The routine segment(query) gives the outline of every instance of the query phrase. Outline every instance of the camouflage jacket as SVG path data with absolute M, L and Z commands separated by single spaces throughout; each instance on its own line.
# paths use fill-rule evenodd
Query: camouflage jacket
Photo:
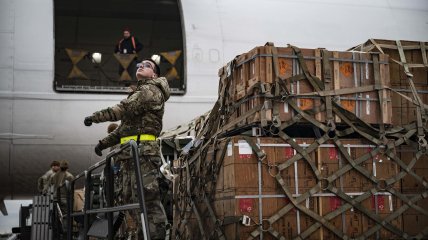
M 50 179 L 53 174 L 55 174 L 52 169 L 50 169 L 42 176 L 38 179 L 38 189 L 40 193 L 47 193 L 49 186 Z
M 62 171 L 62 170 L 52 175 L 50 179 L 50 184 L 53 185 L 54 189 L 54 197 L 58 196 L 57 195 L 57 190 L 60 189 L 60 192 L 61 198 L 65 198 L 66 196 L 66 190 L 64 186 L 63 186 L 66 180 L 69 181 L 70 181 L 74 180 L 74 176 L 70 173 L 67 171 Z
M 116 121 L 121 120 L 121 124 L 112 132 L 108 136 L 101 140 L 104 149 L 115 145 L 119 143 L 122 137 L 132 136 L 140 134 L 150 134 L 158 137 L 162 129 L 162 120 L 164 112 L 164 108 L 165 102 L 169 99 L 170 93 L 169 86 L 166 78 L 161 77 L 156 79 L 139 80 L 137 88 L 134 93 L 130 95 L 127 99 L 122 100 L 119 104 L 93 113 L 92 120 L 95 123 L 110 121 Z M 157 142 L 146 142 L 145 144 L 156 148 Z M 157 155 L 158 151 L 144 154 L 151 155 Z

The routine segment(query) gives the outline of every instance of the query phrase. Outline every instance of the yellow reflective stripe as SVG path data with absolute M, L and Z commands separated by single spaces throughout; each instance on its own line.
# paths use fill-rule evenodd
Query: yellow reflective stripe
M 140 141 L 154 141 L 156 140 L 156 136 L 148 134 L 141 134 L 140 137 Z M 132 139 L 132 140 L 137 141 L 138 136 L 136 135 L 132 136 L 122 137 L 120 141 L 121 144 L 125 144 L 126 143 Z

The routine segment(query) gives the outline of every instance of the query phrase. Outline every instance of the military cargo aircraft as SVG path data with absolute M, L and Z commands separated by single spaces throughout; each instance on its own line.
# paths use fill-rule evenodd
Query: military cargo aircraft
M 399 1 L 395 0 L 369 1 L 337 0 L 267 0 L 263 1 L 243 0 L 119 0 L 70 0 L 1 0 L 0 5 L 0 191 L 1 211 L 6 214 L 3 199 L 28 199 L 37 192 L 36 181 L 49 167 L 51 161 L 64 159 L 70 161 L 70 172 L 77 174 L 100 159 L 92 149 L 105 134 L 108 123 L 100 124 L 88 128 L 83 125 L 83 118 L 95 111 L 115 104 L 125 97 L 127 88 L 132 83 L 132 79 L 122 79 L 118 72 L 119 61 L 114 56 L 114 47 L 122 37 L 123 29 L 127 26 L 144 47 L 137 57 L 140 59 L 154 57 L 160 60 L 163 73 L 168 76 L 174 96 L 168 101 L 164 118 L 164 129 L 171 128 L 208 111 L 217 98 L 218 69 L 237 55 L 269 41 L 283 47 L 288 43 L 307 48 L 323 47 L 332 50 L 345 50 L 370 38 L 401 39 L 428 41 L 428 5 L 426 0 Z

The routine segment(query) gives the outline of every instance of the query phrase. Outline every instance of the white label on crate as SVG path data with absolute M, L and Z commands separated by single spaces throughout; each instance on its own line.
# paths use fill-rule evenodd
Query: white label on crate
M 370 96 L 368 95 L 366 95 L 366 100 L 367 98 L 366 105 L 366 114 L 369 115 L 370 115 Z
M 232 156 L 233 154 L 233 145 L 230 141 L 227 147 L 227 152 L 228 156 Z
M 373 176 L 376 177 L 377 176 L 376 169 L 376 161 L 373 161 Z
M 297 161 L 295 161 L 294 164 L 294 168 L 295 184 L 296 194 L 299 194 L 299 190 L 298 186 L 299 184 L 297 165 Z
M 284 112 L 287 113 L 289 112 L 289 107 L 287 102 L 284 102 Z
M 244 140 L 239 140 L 238 142 L 239 150 L 239 154 L 242 155 L 251 155 L 252 153 L 252 149 L 250 145 Z
M 367 62 L 366 61 L 365 68 L 365 75 L 366 79 L 369 79 L 369 66 Z

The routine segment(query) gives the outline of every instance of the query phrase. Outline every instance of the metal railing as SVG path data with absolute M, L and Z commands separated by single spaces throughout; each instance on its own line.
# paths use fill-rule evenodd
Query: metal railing
M 137 144 L 134 140 L 130 140 L 129 142 L 114 150 L 108 153 L 106 158 L 98 162 L 83 172 L 77 175 L 74 180 L 70 182 L 67 194 L 67 202 L 68 214 L 66 215 L 67 223 L 67 239 L 72 240 L 72 233 L 73 227 L 72 220 L 76 217 L 83 216 L 83 239 L 87 240 L 90 227 L 90 215 L 94 214 L 105 213 L 108 223 L 108 235 L 107 239 L 112 240 L 114 236 L 113 221 L 113 212 L 123 211 L 127 210 L 140 209 L 141 215 L 142 228 L 144 239 L 150 239 L 149 231 L 144 198 L 143 186 L 143 182 L 140 167 L 140 163 Z M 135 169 L 138 198 L 139 203 L 129 204 L 121 206 L 114 206 L 114 192 L 112 158 L 122 152 L 127 148 L 131 148 L 131 156 L 134 163 Z M 92 172 L 105 165 L 104 171 L 106 182 L 106 207 L 101 207 L 98 209 L 91 209 L 90 199 L 91 200 L 90 194 L 92 189 Z M 75 182 L 81 178 L 85 178 L 84 207 L 82 212 L 73 212 Z

